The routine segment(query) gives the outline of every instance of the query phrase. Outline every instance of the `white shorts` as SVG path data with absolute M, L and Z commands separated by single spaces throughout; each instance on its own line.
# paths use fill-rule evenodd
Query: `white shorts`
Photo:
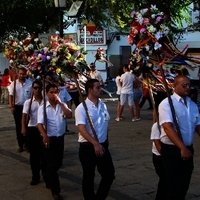
M 133 96 L 135 95 L 131 94 L 120 94 L 120 104 L 123 106 L 126 102 L 128 99 L 128 104 L 129 106 L 133 106 Z

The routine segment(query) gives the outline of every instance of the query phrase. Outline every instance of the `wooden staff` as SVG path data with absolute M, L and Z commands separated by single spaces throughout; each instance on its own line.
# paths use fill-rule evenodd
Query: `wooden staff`
M 87 106 L 85 102 L 85 99 L 84 99 L 82 94 L 81 91 L 77 78 L 75 73 L 72 74 L 72 75 L 76 84 L 79 94 L 81 98 L 81 101 L 86 112 L 86 115 L 88 120 L 93 133 L 94 137 L 97 142 L 99 142 L 96 132 L 94 128 L 94 125 L 90 116 L 89 113 Z
M 168 85 L 165 78 L 164 71 L 162 65 L 159 65 L 159 69 L 160 69 L 163 80 L 163 81 L 166 91 L 168 99 L 172 114 L 173 119 L 176 129 L 178 135 L 181 140 L 182 140 L 182 137 L 179 125 L 178 124 L 175 111 L 173 103 L 171 98 L 171 94 L 169 90 Z M 160 60 L 160 58 L 158 54 L 157 55 L 158 59 L 158 63 Z
M 13 76 L 14 80 L 14 86 L 13 97 L 13 101 L 12 99 L 13 102 L 12 103 L 14 107 L 15 105 L 16 91 L 16 67 L 14 64 L 14 78 Z
M 28 110 L 26 121 L 26 125 L 27 127 L 30 119 L 30 117 L 31 107 L 34 95 L 33 94 L 33 90 L 31 96 L 31 97 Z
M 146 74 L 147 86 L 149 91 L 150 99 L 152 103 L 153 109 L 153 122 L 157 121 L 158 123 L 159 119 L 158 116 L 158 112 L 155 105 L 155 102 L 153 94 L 152 89 L 149 83 L 149 78 L 150 78 L 149 74 L 146 73 L 145 76 Z
M 47 121 L 46 106 L 45 91 L 45 77 L 43 74 L 42 78 L 43 82 L 43 110 L 44 124 L 46 131 L 47 133 Z

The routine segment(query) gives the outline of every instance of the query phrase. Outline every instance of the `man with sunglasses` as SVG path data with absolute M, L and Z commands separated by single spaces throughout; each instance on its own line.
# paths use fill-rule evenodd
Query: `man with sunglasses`
M 30 183 L 30 185 L 36 185 L 39 183 L 40 177 L 40 169 L 41 169 L 44 180 L 46 180 L 45 176 L 46 168 L 46 164 L 43 147 L 42 138 L 39 131 L 37 127 L 37 115 L 38 109 L 41 104 L 43 104 L 42 89 L 42 85 L 41 81 L 37 80 L 35 80 L 32 84 L 33 93 L 33 97 L 32 98 L 25 101 L 23 109 L 22 120 L 22 134 L 26 136 L 27 134 L 27 138 L 30 154 L 30 163 L 32 174 L 32 179 Z
M 200 120 L 199 111 L 197 106 L 188 96 L 190 92 L 191 86 L 190 80 L 184 75 L 179 75 L 175 78 L 174 85 L 174 92 L 171 97 L 175 111 L 175 118 L 172 117 L 172 113 L 169 102 L 167 98 L 162 101 L 159 106 L 159 122 L 161 126 L 161 156 L 163 164 L 168 180 L 169 188 L 166 200 L 184 200 L 188 190 L 192 173 L 194 168 L 193 161 L 193 152 L 194 154 L 193 145 L 194 134 L 195 130 L 200 136 Z M 174 120 L 177 120 L 177 123 L 180 129 L 180 136 L 178 133 L 175 124 Z

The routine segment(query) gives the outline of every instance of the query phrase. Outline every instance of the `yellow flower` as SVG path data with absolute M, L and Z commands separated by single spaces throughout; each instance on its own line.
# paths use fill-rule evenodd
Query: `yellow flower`
M 56 72 L 58 75 L 61 71 L 61 69 L 59 68 L 58 69 L 57 67 Z

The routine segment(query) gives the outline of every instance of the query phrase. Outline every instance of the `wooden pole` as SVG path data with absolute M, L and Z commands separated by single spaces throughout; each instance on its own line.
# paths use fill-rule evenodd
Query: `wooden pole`
M 85 102 L 85 99 L 84 99 L 82 94 L 81 91 L 77 78 L 75 74 L 72 75 L 76 84 L 79 94 L 81 98 L 81 101 L 86 112 L 86 115 L 88 120 L 93 133 L 94 137 L 97 142 L 99 142 L 96 132 L 94 128 L 94 125 L 90 116 L 89 113 L 87 106 Z
M 13 102 L 12 103 L 14 107 L 15 105 L 16 91 L 16 67 L 14 64 L 14 78 L 13 76 L 14 80 L 14 85 L 13 98 Z
M 43 112 L 44 122 L 44 126 L 46 130 L 47 133 L 47 121 L 46 106 L 46 100 L 45 95 L 46 97 L 45 90 L 45 75 L 42 76 L 43 88 Z
M 26 126 L 28 126 L 28 125 L 30 118 L 31 107 L 34 95 L 33 94 L 33 90 L 31 96 L 31 97 L 29 105 L 28 112 L 26 120 Z
M 175 111 L 173 103 L 171 98 L 171 94 L 169 90 L 168 85 L 166 81 L 164 71 L 162 65 L 160 65 L 159 68 L 160 69 L 163 80 L 164 85 L 166 90 L 167 96 L 171 110 L 173 119 L 176 129 L 178 135 L 181 140 L 182 140 L 182 137 L 179 125 L 178 126 L 178 122 L 177 120 Z M 157 53 L 158 59 L 159 62 L 160 60 L 159 55 Z

